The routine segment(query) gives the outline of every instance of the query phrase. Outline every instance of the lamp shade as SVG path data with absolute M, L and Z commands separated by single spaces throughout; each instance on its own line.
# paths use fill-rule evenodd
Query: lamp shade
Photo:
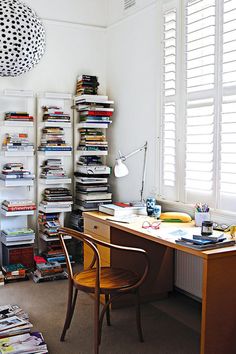
M 33 10 L 19 0 L 0 0 L 0 34 L 1 32 L 0 41 L 0 76 L 4 77 L 9 76 L 17 76 L 28 71 L 32 68 L 39 62 L 45 51 L 45 31 L 41 21 Z
M 128 175 L 129 172 L 127 167 L 123 162 L 121 159 L 117 159 L 116 162 L 114 169 L 114 172 L 115 176 L 119 178 L 119 177 L 123 177 L 127 175 Z

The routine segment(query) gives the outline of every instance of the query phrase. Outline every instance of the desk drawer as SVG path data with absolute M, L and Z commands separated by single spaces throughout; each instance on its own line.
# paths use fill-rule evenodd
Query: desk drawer
M 108 225 L 101 223 L 103 222 L 96 221 L 92 219 L 85 217 L 84 222 L 84 227 L 85 233 L 87 232 L 88 234 L 92 232 L 93 233 L 97 236 L 101 236 L 101 239 L 105 241 L 110 241 L 110 228 Z

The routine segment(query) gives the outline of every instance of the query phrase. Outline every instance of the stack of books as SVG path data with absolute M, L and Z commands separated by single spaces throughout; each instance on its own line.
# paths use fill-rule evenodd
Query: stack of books
M 94 96 L 95 97 L 94 99 L 90 98 L 86 98 L 84 102 L 78 98 L 76 98 L 76 103 L 77 111 L 79 112 L 80 122 L 83 123 L 87 123 L 88 127 L 89 127 L 88 123 L 93 124 L 100 124 L 100 127 L 105 127 L 109 125 L 112 121 L 111 118 L 115 109 L 110 106 L 114 103 L 113 101 L 109 101 L 107 96 L 101 96 L 106 98 L 105 99 L 97 98 L 100 96 Z M 88 101 L 93 101 L 92 100 L 96 102 L 90 102 Z M 83 98 L 83 96 L 80 97 Z
M 2 171 L 0 175 L 0 179 L 3 180 L 15 180 L 19 179 L 24 180 L 33 180 L 35 177 L 36 176 L 29 171 L 30 170 L 25 169 L 23 163 L 7 163 L 3 165 Z
M 229 239 L 226 237 L 224 233 L 216 231 L 214 231 L 212 235 L 201 235 L 200 232 L 193 235 L 188 234 L 187 232 L 180 237 L 180 238 L 176 239 L 176 243 L 177 243 L 184 246 L 198 250 L 205 250 L 218 248 L 234 246 L 235 244 L 235 240 Z
M 65 264 L 65 256 L 62 248 L 59 241 L 54 241 L 56 242 L 50 242 L 47 247 L 47 251 L 46 249 L 42 254 L 42 255 L 46 260 L 48 262 L 58 262 L 61 264 Z M 70 254 L 70 259 L 72 262 L 72 257 Z
M 42 108 L 44 113 L 43 116 L 43 121 L 48 122 L 60 122 L 67 123 L 71 122 L 71 119 L 69 114 L 64 112 L 62 108 L 58 106 L 43 106 Z
M 2 270 L 0 270 L 0 287 L 4 285 L 5 284 L 4 281 L 4 276 Z M 1 318 L 1 317 L 0 316 L 0 318 Z
M 15 133 L 13 134 L 7 133 L 4 138 L 2 146 L 2 149 L 5 151 L 20 152 L 18 151 L 29 152 L 33 152 L 34 148 L 34 147 L 33 143 L 30 143 L 28 138 L 28 134 L 26 133 Z
M 41 144 L 38 149 L 40 151 L 72 151 L 72 146 L 69 146 L 66 142 L 64 138 L 64 129 L 60 127 L 47 127 L 42 130 L 43 134 L 42 133 Z
M 39 283 L 41 282 L 59 280 L 66 279 L 68 278 L 68 274 L 62 268 L 60 263 L 56 261 L 52 262 L 40 263 L 36 264 L 36 270 L 32 273 L 32 278 L 35 283 Z
M 41 354 L 44 353 L 48 353 L 47 346 L 43 338 L 42 333 L 38 332 L 29 333 L 33 326 L 29 319 L 28 314 L 21 309 L 18 305 L 12 305 L 9 304 L 0 306 L 0 353 L 12 353 L 16 354 L 23 353 L 37 353 Z
M 22 121 L 33 122 L 33 116 L 29 116 L 31 115 L 27 112 L 24 112 L 17 111 L 13 112 L 6 112 L 5 115 L 5 120 L 8 121 L 15 121 L 19 122 Z
M 54 159 L 49 159 L 43 162 L 43 164 L 41 167 L 42 171 L 40 175 L 40 178 L 48 180 L 56 179 L 59 180 L 63 179 L 68 178 L 66 172 L 63 167 L 62 160 L 60 159 L 52 158 Z
M 76 95 L 84 95 L 82 94 L 96 95 L 97 93 L 98 88 L 99 84 L 97 77 L 98 76 L 85 75 L 81 75 L 77 78 L 76 91 Z
M 69 212 L 71 210 L 71 206 L 73 203 L 71 191 L 67 188 L 59 187 L 55 188 L 46 188 L 44 191 L 43 195 L 43 199 L 40 204 L 46 211 L 50 212 L 50 209 L 63 209 L 64 212 L 66 208 Z
M 26 199 L 24 200 L 4 200 L 1 205 L 1 209 L 4 211 L 8 212 L 12 212 L 27 211 L 31 211 L 36 210 L 36 206 L 34 202 L 31 200 Z
M 25 244 L 29 244 L 34 243 L 35 235 L 35 231 L 29 228 L 12 228 L 10 229 L 3 229 L 1 232 L 1 242 L 7 246 L 20 245 Z
M 84 150 L 107 151 L 108 149 L 108 144 L 106 140 L 106 138 L 103 132 L 98 129 L 81 128 L 80 130 L 79 128 L 80 137 L 80 141 L 78 146 L 78 150 Z
M 106 203 L 110 203 L 112 199 L 112 193 L 109 192 L 108 177 L 110 175 L 111 171 L 110 167 L 102 164 L 101 157 L 97 156 L 85 156 L 81 157 L 77 164 L 77 170 L 74 175 L 77 177 L 76 188 L 76 203 L 81 211 L 92 210 L 98 210 L 98 205 Z
M 2 269 L 6 284 L 8 282 L 10 282 L 22 280 L 28 280 L 27 269 L 25 266 L 20 263 L 16 263 L 18 264 L 2 265 Z
M 60 224 L 59 217 L 59 213 L 50 213 L 44 214 L 46 213 L 39 212 L 38 219 L 39 226 L 41 237 L 46 240 L 50 241 L 50 239 L 53 239 L 58 238 L 59 234 L 58 231 L 61 225 Z

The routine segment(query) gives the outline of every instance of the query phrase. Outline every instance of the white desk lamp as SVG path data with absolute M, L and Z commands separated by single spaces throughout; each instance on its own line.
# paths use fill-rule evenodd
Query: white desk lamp
M 125 160 L 126 162 L 126 159 L 134 155 L 139 152 L 144 150 L 144 160 L 142 178 L 142 183 L 140 193 L 140 202 L 134 204 L 142 205 L 146 205 L 145 204 L 143 200 L 143 194 L 145 181 L 146 173 L 146 167 L 147 147 L 147 141 L 142 147 L 126 155 L 123 155 L 119 150 L 119 158 L 116 159 L 116 163 L 114 167 L 114 172 L 115 176 L 119 178 L 128 175 L 129 171 L 127 167 L 124 163 Z

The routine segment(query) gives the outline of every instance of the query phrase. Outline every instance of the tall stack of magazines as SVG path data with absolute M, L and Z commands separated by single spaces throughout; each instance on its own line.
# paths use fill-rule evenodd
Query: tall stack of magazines
M 33 353 L 44 354 L 48 353 L 48 349 L 41 332 L 30 332 L 33 325 L 29 322 L 29 318 L 28 314 L 21 309 L 18 305 L 12 305 L 8 304 L 6 305 L 0 306 L 0 353 L 17 354 L 28 354 Z

